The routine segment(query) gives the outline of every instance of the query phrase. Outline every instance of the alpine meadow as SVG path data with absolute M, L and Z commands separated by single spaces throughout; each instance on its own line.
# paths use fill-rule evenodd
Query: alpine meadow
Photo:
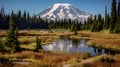
M 53 0 L 35 0 L 37 1 L 31 0 L 0 0 L 0 67 L 120 67 L 120 0 Z

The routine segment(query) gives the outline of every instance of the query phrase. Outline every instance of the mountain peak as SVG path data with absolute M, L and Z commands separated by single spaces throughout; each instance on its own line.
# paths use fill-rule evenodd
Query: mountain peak
M 61 6 L 59 5 L 66 6 L 71 6 L 71 4 L 67 3 L 57 3 L 53 5 L 56 6 Z
M 88 20 L 86 19 L 88 18 L 92 15 L 91 14 L 84 12 L 86 11 L 81 11 L 77 8 L 76 8 L 70 4 L 66 3 L 57 3 L 51 6 L 47 9 L 37 15 L 37 16 L 41 16 L 40 17 L 52 20 L 61 19 L 76 19 L 82 21 Z

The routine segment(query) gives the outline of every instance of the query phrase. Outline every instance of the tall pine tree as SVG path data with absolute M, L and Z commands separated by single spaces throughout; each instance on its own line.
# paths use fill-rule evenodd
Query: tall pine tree
M 26 14 L 26 10 L 25 10 L 22 16 L 22 18 L 25 22 L 26 20 L 26 16 L 27 18 Z
M 120 33 L 120 0 L 119 1 L 118 5 L 118 9 L 117 13 L 118 11 L 117 16 L 117 21 L 115 25 L 114 33 Z
M 108 29 L 109 27 L 109 16 L 107 12 L 107 6 L 105 6 L 105 15 L 103 27 L 104 29 Z
M 94 18 L 91 28 L 91 32 L 92 32 L 96 31 L 97 27 L 96 29 L 97 23 L 97 16 L 95 14 Z
M 0 14 L 3 16 L 1 17 L 5 17 L 5 13 L 3 5 L 0 11 Z M 6 18 L 2 18 L 4 19 Z
M 114 33 L 114 30 L 117 18 L 116 7 L 116 0 L 112 0 L 112 4 L 111 13 L 111 20 L 110 29 L 110 33 Z
M 101 31 L 103 26 L 103 22 L 102 15 L 100 14 L 98 14 L 97 26 L 97 30 L 95 31 Z
M 9 26 L 9 28 L 7 32 L 6 43 L 5 43 L 7 47 L 11 48 L 12 53 L 13 52 L 21 50 L 20 49 L 19 42 L 17 38 L 18 29 L 16 25 L 14 13 L 12 12 L 10 19 Z
M 21 11 L 20 9 L 17 13 L 17 18 L 20 22 L 21 18 Z
M 119 0 L 118 7 L 118 17 L 120 17 L 120 0 Z

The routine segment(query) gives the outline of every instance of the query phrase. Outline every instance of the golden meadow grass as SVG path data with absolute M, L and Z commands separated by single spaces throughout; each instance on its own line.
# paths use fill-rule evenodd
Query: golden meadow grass
M 10 60 L 15 60 L 22 59 L 24 61 L 30 61 L 33 63 L 43 62 L 38 64 L 42 64 L 43 63 L 49 65 L 53 65 L 57 66 L 67 63 L 78 62 L 76 61 L 69 62 L 72 61 L 70 60 L 77 59 L 75 60 L 83 58 L 82 57 L 82 53 L 78 53 L 70 54 L 66 53 L 62 54 L 58 53 L 60 54 L 49 52 L 39 52 L 27 51 L 23 51 L 21 52 L 15 53 L 11 55 L 12 54 L 7 53 L 5 54 L 1 54 L 0 57 L 6 58 L 10 58 Z
M 50 43 L 59 38 L 63 36 L 75 39 L 80 39 L 85 38 L 83 39 L 88 39 L 88 45 L 93 46 L 104 48 L 115 50 L 119 50 L 120 48 L 120 35 L 118 34 L 110 34 L 105 32 L 107 31 L 103 32 L 96 32 L 82 31 L 78 31 L 78 34 L 77 35 L 73 35 L 75 34 L 71 32 L 61 32 L 63 33 L 55 32 L 52 33 L 46 32 L 45 33 L 37 30 L 33 30 L 29 31 L 25 30 L 21 30 L 20 32 L 19 30 L 19 36 L 18 38 L 21 43 L 21 47 L 27 49 L 33 50 L 35 49 L 35 45 L 36 37 L 34 36 L 38 35 L 38 36 L 41 40 L 42 44 L 45 44 Z M 48 67 L 48 66 L 55 67 L 60 67 L 65 64 L 72 64 L 74 66 L 84 66 L 82 67 L 86 66 L 84 64 L 80 64 L 82 60 L 91 58 L 88 55 L 88 53 L 82 54 L 84 53 L 75 53 L 71 54 L 54 52 L 40 51 L 41 52 L 27 51 L 21 51 L 23 52 L 14 53 L 16 54 L 4 53 L 6 54 L 0 53 L 0 57 L 6 57 L 10 59 L 11 60 L 16 60 L 21 59 L 25 61 L 29 61 L 32 62 L 28 67 L 36 66 L 37 67 L 41 66 Z M 98 58 L 94 59 L 94 63 L 102 64 L 103 63 L 103 65 L 108 64 L 104 62 L 102 62 L 101 61 L 102 59 L 106 59 L 106 57 L 109 59 L 111 59 L 111 57 L 106 56 L 105 58 Z M 112 56 L 112 60 L 113 59 L 116 61 L 116 66 L 118 61 L 119 63 L 120 59 L 117 58 L 120 58 L 120 55 L 118 54 L 113 56 Z M 2 41 L 6 41 L 5 40 L 6 31 L 0 31 L 0 36 L 2 36 Z M 21 65 L 18 64 L 19 65 L 14 65 L 14 67 L 21 67 Z M 91 63 L 92 64 L 88 64 L 88 66 L 91 65 L 95 65 Z M 26 66 L 24 65 L 22 65 L 24 67 Z

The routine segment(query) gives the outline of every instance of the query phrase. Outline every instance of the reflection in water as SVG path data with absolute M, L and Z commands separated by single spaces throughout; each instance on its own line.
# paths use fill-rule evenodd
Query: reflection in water
M 96 48 L 93 48 L 95 53 L 97 53 L 97 52 Z
M 104 49 L 99 49 L 87 46 L 86 43 L 88 41 L 84 40 L 86 39 L 78 40 L 73 39 L 75 40 L 64 39 L 60 39 L 56 41 L 51 44 L 49 44 L 42 46 L 44 50 L 50 51 L 57 50 L 61 50 L 66 51 L 71 53 L 74 52 L 91 52 L 89 53 L 93 56 L 99 54 L 104 54 L 105 53 L 110 54 L 110 52 Z
M 96 48 L 92 47 L 94 50 L 95 54 L 104 54 L 105 53 L 105 49 Z

